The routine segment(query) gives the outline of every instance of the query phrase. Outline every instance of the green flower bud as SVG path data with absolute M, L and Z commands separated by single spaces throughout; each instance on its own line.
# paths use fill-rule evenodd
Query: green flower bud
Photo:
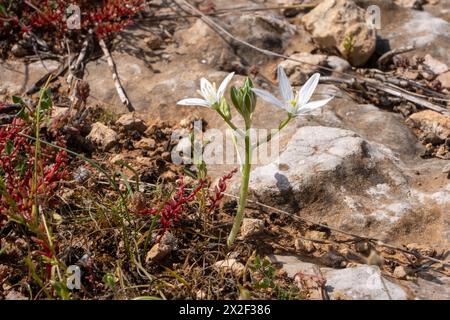
M 227 119 L 231 119 L 232 118 L 231 114 L 230 107 L 227 102 L 225 98 L 222 98 L 220 103 L 220 107 L 219 107 L 221 112 Z
M 233 86 L 230 93 L 233 104 L 237 110 L 238 112 L 242 114 L 241 108 L 240 97 L 240 91 L 239 91 Z

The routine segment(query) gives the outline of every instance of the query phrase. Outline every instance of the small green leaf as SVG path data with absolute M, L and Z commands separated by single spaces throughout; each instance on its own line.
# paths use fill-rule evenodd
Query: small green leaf
M 27 108 L 23 108 L 17 113 L 17 117 L 18 117 L 23 120 L 27 122 L 29 121 L 29 115 L 26 109 Z
M 114 275 L 110 273 L 106 273 L 103 278 L 103 282 L 108 286 L 111 288 L 114 288 L 116 283 L 118 280 Z
M 43 110 L 47 110 L 51 108 L 53 104 L 52 103 L 50 92 L 48 89 L 42 89 L 44 90 L 42 93 L 42 98 L 40 102 L 40 109 Z
M 3 16 L 7 16 L 5 17 L 9 16 L 9 15 L 6 10 L 4 6 L 1 4 L 0 5 L 0 14 Z
M 5 146 L 5 151 L 8 156 L 10 156 L 14 150 L 15 147 L 13 141 L 9 140 L 8 140 Z
M 21 98 L 17 96 L 12 96 L 12 100 L 14 104 L 25 105 L 25 104 L 22 98 Z

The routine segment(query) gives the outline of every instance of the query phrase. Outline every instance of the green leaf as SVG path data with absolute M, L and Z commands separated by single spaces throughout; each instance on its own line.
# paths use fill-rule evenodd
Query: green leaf
M 25 105 L 25 104 L 22 98 L 21 98 L 17 96 L 12 96 L 12 100 L 14 104 Z
M 1 4 L 0 5 L 0 14 L 4 16 L 9 16 L 7 12 L 6 11 L 5 7 Z
M 43 110 L 47 110 L 51 108 L 53 104 L 52 103 L 50 92 L 48 89 L 41 89 L 45 91 L 42 92 L 42 99 L 40 102 L 40 109 Z
M 5 150 L 7 155 L 10 156 L 14 150 L 15 147 L 13 141 L 9 140 L 8 140 L 5 146 Z
M 253 84 L 252 80 L 248 77 L 247 77 L 244 83 L 244 87 L 247 89 L 249 89 L 253 88 Z
M 105 284 L 111 288 L 114 288 L 116 283 L 118 280 L 114 275 L 110 273 L 106 273 L 102 279 Z
M 183 168 L 183 172 L 190 177 L 194 179 L 198 178 L 197 177 L 195 173 L 191 170 L 187 168 Z
M 29 115 L 26 109 L 27 108 L 23 108 L 17 113 L 17 117 L 18 117 L 23 120 L 27 122 L 29 121 Z
M 25 161 L 21 161 L 23 162 L 19 162 L 16 166 L 15 169 L 21 177 L 25 175 L 25 172 L 27 168 L 27 165 Z

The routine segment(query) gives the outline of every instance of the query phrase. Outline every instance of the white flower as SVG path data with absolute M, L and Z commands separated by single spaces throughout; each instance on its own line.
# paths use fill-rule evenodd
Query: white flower
M 187 105 L 200 106 L 211 107 L 220 102 L 225 92 L 226 88 L 234 75 L 234 72 L 232 72 L 223 80 L 217 91 L 215 83 L 211 84 L 207 79 L 201 77 L 200 85 L 201 89 L 197 91 L 204 99 L 196 98 L 190 98 L 181 100 L 176 103 L 182 105 Z
M 295 116 L 309 112 L 317 108 L 319 108 L 327 104 L 332 98 L 309 102 L 319 82 L 320 74 L 316 73 L 311 76 L 297 93 L 295 96 L 291 85 L 282 67 L 278 66 L 277 72 L 279 81 L 279 87 L 282 98 L 282 100 L 278 99 L 270 93 L 264 90 L 256 89 L 252 89 L 259 97 L 268 102 L 273 104 L 278 107 L 283 109 L 292 115 Z

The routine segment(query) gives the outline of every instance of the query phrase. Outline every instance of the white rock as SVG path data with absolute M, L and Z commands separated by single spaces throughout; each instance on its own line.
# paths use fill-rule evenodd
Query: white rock
M 245 270 L 245 266 L 244 265 L 233 258 L 229 258 L 229 259 L 217 261 L 214 265 L 215 268 L 227 272 L 231 272 L 235 275 L 238 276 Z
M 26 297 L 21 293 L 17 291 L 13 290 L 9 291 L 5 298 L 5 300 L 30 300 Z
M 444 63 L 434 58 L 429 54 L 426 54 L 424 58 L 424 63 L 434 74 L 439 75 L 448 71 L 449 70 L 448 66 Z
M 272 263 L 276 264 L 280 264 L 282 269 L 284 270 L 289 277 L 294 278 L 299 272 L 306 274 L 313 275 L 319 272 L 320 268 L 316 264 L 305 262 L 294 256 L 284 255 L 274 255 L 269 257 Z
M 336 56 L 328 56 L 326 61 L 329 67 L 339 72 L 345 72 L 351 69 L 351 67 L 350 63 L 346 60 L 340 57 Z
M 355 300 L 407 300 L 407 295 L 403 288 L 396 284 L 382 277 L 379 267 L 363 265 L 353 268 L 349 268 L 337 270 L 329 269 L 321 269 L 326 279 L 326 289 L 331 299 L 336 299 L 343 295 Z

